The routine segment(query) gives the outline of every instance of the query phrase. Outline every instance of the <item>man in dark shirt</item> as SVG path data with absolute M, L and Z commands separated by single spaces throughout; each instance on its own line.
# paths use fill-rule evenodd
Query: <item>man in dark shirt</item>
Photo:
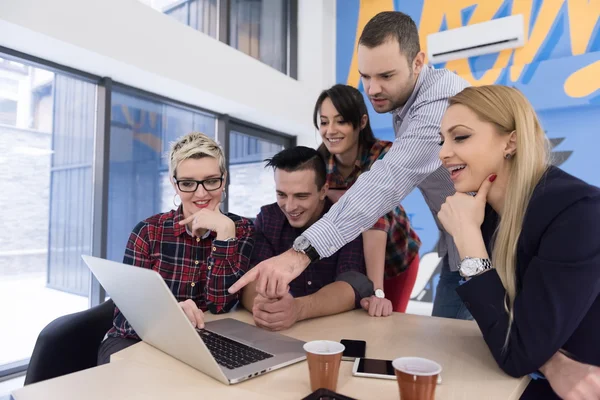
M 329 257 L 313 262 L 302 274 L 292 281 L 286 294 L 282 298 L 269 299 L 257 294 L 253 284 L 244 289 L 242 303 L 246 309 L 252 311 L 256 325 L 271 330 L 287 329 L 298 321 L 311 318 L 336 314 L 359 307 L 361 298 L 372 296 L 373 284 L 366 276 L 362 240 L 360 236 Z M 250 265 L 253 266 L 264 260 L 287 251 L 301 233 L 326 213 L 333 203 L 327 198 L 326 171 L 325 162 L 315 149 L 301 146 L 281 151 L 268 161 L 267 166 L 273 166 L 276 186 L 277 203 L 263 206 L 255 222 L 255 243 Z

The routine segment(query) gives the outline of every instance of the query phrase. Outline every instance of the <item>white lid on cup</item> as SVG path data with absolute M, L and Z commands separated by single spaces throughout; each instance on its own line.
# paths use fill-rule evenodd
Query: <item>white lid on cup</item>
M 392 363 L 393 367 L 399 371 L 403 372 L 407 374 L 419 376 L 430 376 L 437 375 L 441 373 L 442 369 L 441 365 L 431 360 L 423 358 L 417 357 L 401 357 L 395 359 Z
M 303 347 L 305 351 L 312 354 L 325 355 L 333 355 L 344 352 L 345 346 L 338 342 L 325 340 L 318 340 L 305 343 Z

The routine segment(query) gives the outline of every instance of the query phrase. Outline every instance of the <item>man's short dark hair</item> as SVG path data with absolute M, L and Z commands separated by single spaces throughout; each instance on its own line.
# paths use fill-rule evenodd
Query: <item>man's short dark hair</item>
M 399 44 L 400 50 L 407 58 L 410 64 L 420 51 L 420 44 L 417 26 L 410 16 L 401 12 L 395 11 L 386 11 L 379 13 L 370 20 L 364 28 L 359 40 L 359 44 L 371 48 L 379 46 L 389 40 L 396 40 Z
M 303 146 L 297 146 L 282 150 L 271 158 L 264 160 L 267 162 L 266 167 L 272 167 L 275 169 L 280 169 L 287 172 L 291 172 L 303 170 L 313 170 L 315 173 L 315 182 L 319 190 L 323 187 L 326 181 L 326 167 L 325 162 L 316 149 Z

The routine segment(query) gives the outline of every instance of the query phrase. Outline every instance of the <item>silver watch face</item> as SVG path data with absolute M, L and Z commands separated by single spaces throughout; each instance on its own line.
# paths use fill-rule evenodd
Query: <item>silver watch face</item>
M 477 275 L 490 268 L 491 268 L 490 260 L 486 259 L 474 258 L 467 257 L 461 262 L 459 270 L 462 277 L 471 277 Z
M 310 241 L 309 243 L 308 239 L 301 235 L 297 237 L 294 241 L 293 246 L 294 250 L 302 252 L 306 251 L 306 250 L 310 245 Z
M 481 265 L 476 259 L 469 258 L 465 258 L 461 263 L 460 268 L 460 272 L 462 276 L 470 277 L 478 273 L 479 270 Z

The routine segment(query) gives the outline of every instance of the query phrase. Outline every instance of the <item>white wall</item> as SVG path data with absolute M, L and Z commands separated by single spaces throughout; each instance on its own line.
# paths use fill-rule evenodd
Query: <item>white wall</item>
M 194 30 L 136 0 L 0 0 L 0 45 L 97 75 L 111 77 L 113 80 L 283 132 L 298 136 L 298 144 L 316 146 L 319 142 L 311 120 L 314 101 L 322 89 L 335 83 L 335 0 L 298 0 L 298 80 L 293 79 L 254 59 L 208 36 Z

